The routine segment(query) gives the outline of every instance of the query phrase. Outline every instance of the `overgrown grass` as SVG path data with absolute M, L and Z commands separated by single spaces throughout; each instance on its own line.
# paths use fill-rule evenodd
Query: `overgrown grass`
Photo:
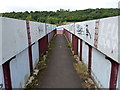
M 80 60 L 79 62 L 75 63 L 74 67 L 77 72 L 82 80 L 83 81 L 82 84 L 84 88 L 97 88 L 97 85 L 96 84 L 89 73 L 88 72 L 87 68 L 84 63 L 83 64 Z

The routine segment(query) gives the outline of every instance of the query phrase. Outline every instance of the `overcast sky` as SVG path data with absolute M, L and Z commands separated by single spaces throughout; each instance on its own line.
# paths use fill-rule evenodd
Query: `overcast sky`
M 64 9 L 77 10 L 81 10 L 89 8 L 117 8 L 118 6 L 118 1 L 120 1 L 120 0 L 0 0 L 0 13 L 3 12 L 10 12 L 14 11 L 18 12 L 23 11 L 55 11 L 60 9 L 60 8 Z

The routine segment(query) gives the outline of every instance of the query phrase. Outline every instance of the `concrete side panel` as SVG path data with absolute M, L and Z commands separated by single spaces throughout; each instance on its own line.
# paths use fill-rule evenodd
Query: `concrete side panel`
M 46 32 L 47 34 L 51 32 L 52 31 L 52 27 L 51 24 L 46 24 Z
M 96 81 L 99 87 L 104 88 L 109 88 L 110 79 L 111 71 L 111 62 L 110 61 L 105 59 L 105 55 L 104 55 L 95 49 L 93 47 L 92 54 L 92 75 Z
M 56 25 L 51 24 L 51 30 L 54 31 L 52 30 L 56 29 Z
M 4 77 L 2 65 L 0 65 L 0 85 L 2 85 L 2 88 L 5 88 L 4 79 Z
M 44 23 L 40 23 L 40 24 L 39 28 L 40 26 L 39 30 L 39 34 L 40 36 L 38 37 L 42 37 L 40 39 L 46 35 L 46 24 Z
M 99 50 L 105 54 L 110 57 L 114 60 L 118 62 L 118 17 L 111 17 L 109 18 L 101 19 L 100 22 L 99 26 L 99 30 L 98 45 L 98 50 Z
M 29 23 L 30 27 L 30 31 L 31 39 L 31 44 L 35 43 L 36 42 L 40 39 L 40 37 L 39 33 L 43 33 L 38 31 L 40 30 L 38 29 L 41 29 L 40 24 L 41 23 L 35 22 L 30 21 Z
M 89 48 L 87 44 L 83 41 L 82 44 L 83 44 L 82 47 L 82 60 L 86 65 L 88 68 L 88 50 Z
M 39 60 L 39 53 L 38 42 L 37 42 L 33 45 L 32 46 L 32 57 L 33 63 L 33 67 L 34 69 Z
M 73 23 L 71 24 L 69 24 L 69 30 L 68 28 L 69 32 L 71 32 L 73 35 L 75 32 L 75 24 Z
M 50 41 L 51 37 L 51 33 L 49 33 L 48 36 L 48 44 Z
M 11 78 L 12 86 L 14 88 L 24 88 L 26 82 L 30 74 L 29 59 L 28 53 L 28 49 L 25 49 L 24 51 L 17 55 L 15 59 L 13 59 L 10 63 Z
M 75 24 L 75 35 L 82 39 L 86 42 L 90 44 L 92 46 L 94 46 L 94 41 L 95 27 L 95 21 L 97 20 L 93 20 L 89 21 L 79 22 Z
M 92 20 L 88 21 L 80 22 L 74 24 L 70 24 L 65 26 L 63 26 L 69 30 L 67 31 L 69 31 L 77 36 L 92 46 L 96 48 L 101 52 L 108 56 L 117 62 L 120 63 L 118 59 L 118 16 L 114 17 L 112 17 L 96 20 Z M 69 25 L 69 29 L 67 28 Z
M 47 32 L 46 29 L 46 24 L 44 23 L 34 22 L 30 21 L 30 26 L 31 38 L 32 44 L 36 42 L 40 39 L 45 36 Z M 50 31 L 50 30 L 49 29 L 49 31 Z
M 70 28 L 69 25 L 63 25 L 63 26 L 66 30 L 70 31 L 69 28 Z
M 71 42 L 71 35 L 69 31 L 68 33 L 68 37 L 70 42 Z
M 71 44 L 72 42 L 72 35 L 71 33 L 70 40 L 71 38 Z
M 80 39 L 78 39 L 78 56 L 80 56 Z
M 8 60 L 22 51 L 28 47 L 28 43 L 27 32 L 26 25 L 26 21 L 13 19 L 9 18 L 1 18 L 3 19 L 2 23 L 3 21 L 2 30 L 2 63 L 6 62 Z
M 48 44 L 50 42 L 53 36 L 53 33 L 52 32 L 48 34 Z
M 0 17 L 0 65 L 2 65 L 2 17 Z

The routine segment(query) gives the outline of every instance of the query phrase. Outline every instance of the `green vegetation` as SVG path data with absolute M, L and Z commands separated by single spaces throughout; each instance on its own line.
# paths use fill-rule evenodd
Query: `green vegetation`
M 120 11 L 119 9 L 115 8 L 106 8 L 108 9 L 104 8 L 96 8 L 98 9 L 93 9 L 79 10 L 73 11 L 61 9 L 56 11 L 38 11 L 32 12 L 34 11 L 28 12 L 29 11 L 21 12 L 17 12 L 3 13 L 2 16 L 5 17 L 20 19 L 24 20 L 28 20 L 40 22 L 47 23 L 55 24 L 59 25 L 64 24 L 67 22 L 78 22 L 87 20 L 91 20 L 96 19 L 108 17 L 116 16 L 120 15 L 120 12 L 118 15 L 118 11 Z

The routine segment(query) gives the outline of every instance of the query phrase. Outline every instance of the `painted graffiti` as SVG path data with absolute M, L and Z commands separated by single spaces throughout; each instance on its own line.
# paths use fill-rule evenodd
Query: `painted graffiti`
M 45 31 L 44 30 L 42 25 L 41 23 L 38 27 L 38 31 L 41 32 Z
M 84 35 L 84 31 L 82 27 L 79 25 L 78 24 L 77 29 L 78 34 L 83 35 Z
M 88 25 L 85 25 L 83 28 L 81 25 L 77 25 L 76 29 L 77 27 L 77 34 L 85 36 L 87 36 L 85 37 L 91 39 L 92 37 L 91 38 L 91 33 L 89 29 L 88 30 Z M 85 27 L 85 28 L 84 29 L 84 27 Z
M 88 25 L 86 25 L 86 37 L 90 38 L 91 40 L 91 34 L 88 28 Z

